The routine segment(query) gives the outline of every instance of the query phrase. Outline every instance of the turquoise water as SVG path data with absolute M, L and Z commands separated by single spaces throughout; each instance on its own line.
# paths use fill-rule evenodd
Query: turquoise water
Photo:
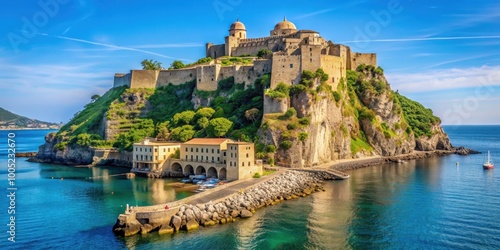
M 176 192 L 167 185 L 172 180 L 150 180 L 139 178 L 128 180 L 123 176 L 109 176 L 124 173 L 128 169 L 114 168 L 78 168 L 18 161 L 16 224 L 16 243 L 7 242 L 7 232 L 0 235 L 0 249 L 28 248 L 115 249 L 129 248 L 142 249 L 385 249 L 500 249 L 500 191 L 498 169 L 485 171 L 481 168 L 485 154 L 464 157 L 456 155 L 412 161 L 405 164 L 389 164 L 350 171 L 351 178 L 345 181 L 327 182 L 325 191 L 307 197 L 259 210 L 252 218 L 229 224 L 200 229 L 195 233 L 180 233 L 161 237 L 154 233 L 145 236 L 137 235 L 129 238 L 115 237 L 110 230 L 125 203 L 140 205 L 154 204 L 187 196 L 189 193 Z M 485 152 L 490 149 L 494 162 L 500 162 L 500 126 L 463 126 L 459 127 L 445 127 L 454 145 L 461 145 Z M 5 143 L 1 147 L 0 191 L 5 192 L 0 198 L 0 217 L 2 225 L 8 223 L 6 194 L 7 193 Z M 44 131 L 16 131 L 19 147 L 33 152 L 43 141 Z M 6 131 L 0 131 L 0 138 L 6 138 Z M 87 179 L 106 175 L 107 178 Z

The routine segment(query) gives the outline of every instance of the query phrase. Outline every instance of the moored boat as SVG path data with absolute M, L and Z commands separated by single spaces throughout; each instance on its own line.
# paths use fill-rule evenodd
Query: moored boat
M 487 160 L 483 165 L 483 169 L 493 169 L 494 167 L 494 165 L 491 159 L 490 155 L 490 151 L 488 151 L 488 156 Z

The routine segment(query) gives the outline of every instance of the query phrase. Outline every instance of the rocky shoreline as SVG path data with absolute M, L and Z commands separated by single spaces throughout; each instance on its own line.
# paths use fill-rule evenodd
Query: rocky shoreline
M 171 233 L 177 232 L 181 230 L 190 231 L 196 229 L 200 226 L 208 227 L 217 224 L 222 224 L 235 221 L 241 218 L 246 218 L 251 217 L 256 210 L 263 207 L 274 205 L 283 201 L 303 197 L 317 191 L 324 191 L 322 184 L 324 180 L 331 180 L 336 178 L 325 172 L 311 172 L 295 171 L 291 170 L 277 175 L 272 178 L 229 196 L 217 202 L 210 202 L 203 204 L 187 204 L 181 205 L 175 214 L 166 216 L 153 222 L 150 219 L 141 221 L 135 218 L 136 217 L 134 209 L 130 209 L 128 213 L 120 215 L 117 221 L 113 227 L 113 231 L 116 235 L 125 236 L 131 236 L 139 233 L 144 234 L 156 231 L 160 234 Z
M 352 170 L 382 164 L 392 162 L 398 163 L 404 161 L 420 159 L 428 158 L 437 156 L 441 156 L 454 154 L 463 155 L 463 156 L 471 154 L 481 154 L 481 152 L 461 146 L 450 150 L 419 151 L 408 154 L 401 155 L 389 157 L 384 157 L 372 159 L 367 159 L 365 160 L 361 159 L 354 161 L 350 162 L 338 163 L 330 168 L 341 171 Z

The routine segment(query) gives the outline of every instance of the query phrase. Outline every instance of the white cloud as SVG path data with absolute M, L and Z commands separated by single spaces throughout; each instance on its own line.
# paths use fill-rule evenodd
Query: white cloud
M 481 67 L 465 68 L 459 69 L 455 68 L 451 69 L 435 70 L 416 73 L 407 73 L 395 74 L 387 73 L 386 76 L 392 87 L 392 89 L 397 89 L 402 92 L 407 93 L 429 92 L 433 91 L 442 90 L 468 88 L 482 86 L 500 86 L 500 66 L 483 66 Z

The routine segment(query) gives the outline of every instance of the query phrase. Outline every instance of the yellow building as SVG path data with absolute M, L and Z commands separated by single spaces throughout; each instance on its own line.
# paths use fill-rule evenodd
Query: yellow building
M 168 159 L 174 154 L 176 150 L 180 148 L 180 143 L 163 142 L 159 142 L 152 138 L 145 138 L 142 142 L 138 143 L 134 143 L 133 148 L 133 167 L 132 171 L 134 172 L 155 173 L 161 175 L 168 167 Z
M 262 164 L 256 165 L 254 157 L 254 144 L 245 142 L 236 142 L 230 139 L 224 138 L 196 138 L 184 143 L 160 142 L 153 139 L 146 139 L 140 143 L 135 143 L 133 150 L 133 172 L 148 174 L 152 173 L 161 176 L 174 176 L 205 175 L 209 178 L 213 177 L 220 179 L 234 180 L 250 178 L 257 173 L 262 174 Z M 179 159 L 172 158 L 172 156 L 178 148 L 180 150 Z

